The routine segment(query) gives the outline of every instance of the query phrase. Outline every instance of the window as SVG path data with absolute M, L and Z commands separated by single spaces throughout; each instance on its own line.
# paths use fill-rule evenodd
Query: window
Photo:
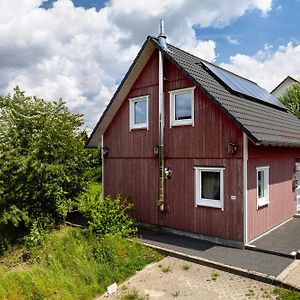
M 256 168 L 257 172 L 257 209 L 262 206 L 269 204 L 269 166 L 265 166 L 267 167 L 258 167 Z
M 191 88 L 187 88 L 178 90 L 170 91 L 170 127 L 174 126 L 183 125 L 190 125 L 194 126 L 194 87 Z
M 224 179 L 223 173 L 225 168 L 221 167 L 195 167 L 195 178 L 196 198 L 195 202 L 196 206 L 205 206 L 219 208 L 224 209 L 224 182 L 223 177 Z
M 148 100 L 149 96 L 144 96 L 140 97 L 132 98 L 129 99 L 130 103 L 130 117 L 129 115 L 130 123 L 130 130 L 134 129 L 138 129 L 147 128 L 148 130 Z

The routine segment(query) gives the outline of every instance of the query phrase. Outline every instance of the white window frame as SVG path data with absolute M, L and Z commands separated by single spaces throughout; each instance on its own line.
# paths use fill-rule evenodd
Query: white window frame
M 169 91 L 170 99 L 170 128 L 173 126 L 192 125 L 194 128 L 194 91 L 195 87 L 190 87 L 186 88 Z M 175 99 L 176 95 L 185 94 L 187 93 L 191 93 L 191 119 L 177 120 L 175 118 Z
M 218 208 L 224 211 L 224 172 L 225 168 L 223 167 L 194 167 L 195 171 L 195 206 L 204 206 L 209 207 Z M 201 198 L 201 187 L 202 189 L 201 182 L 202 182 L 201 178 L 202 172 L 216 172 L 220 174 L 220 200 Z
M 259 166 L 261 167 L 256 167 L 256 192 L 257 206 L 257 210 L 261 207 L 268 205 L 270 203 L 269 198 L 269 171 L 270 167 L 268 166 Z M 263 172 L 264 180 L 264 197 L 260 197 L 259 199 L 258 190 L 258 173 L 259 171 Z
M 142 96 L 130 98 L 129 99 L 129 131 L 136 129 L 149 129 L 149 95 L 146 95 Z M 136 102 L 145 101 L 145 99 L 147 104 L 146 123 L 135 124 L 134 121 L 134 105 Z

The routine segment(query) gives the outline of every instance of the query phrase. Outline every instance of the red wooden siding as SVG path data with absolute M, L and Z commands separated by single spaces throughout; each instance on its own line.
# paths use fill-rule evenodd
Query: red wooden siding
M 110 149 L 109 155 L 105 160 L 105 194 L 115 195 L 119 193 L 132 196 L 135 207 L 134 216 L 140 221 L 153 224 L 157 224 L 181 230 L 238 241 L 243 241 L 243 188 L 242 131 L 223 113 L 196 87 L 195 92 L 195 101 L 194 105 L 195 115 L 194 122 L 195 126 L 180 126 L 170 128 L 169 111 L 169 90 L 194 86 L 174 65 L 165 60 L 165 85 L 164 89 L 165 101 L 165 164 L 173 170 L 173 178 L 166 181 L 165 190 L 166 212 L 157 212 L 156 202 L 158 195 L 158 157 L 153 153 L 153 149 L 158 143 L 158 56 L 155 52 L 137 80 L 111 124 L 104 134 L 104 145 Z M 201 207 L 195 207 L 195 192 L 194 165 L 224 166 L 224 211 L 215 208 Z M 150 94 L 149 103 L 149 130 L 134 130 L 129 133 L 129 104 L 128 98 Z M 228 153 L 228 145 L 231 141 L 238 145 L 238 151 L 235 155 Z M 230 200 L 231 195 L 236 196 L 237 200 Z
M 290 218 L 296 213 L 296 207 L 295 194 L 292 188 L 292 180 L 294 176 L 296 158 L 300 156 L 300 150 L 295 148 L 271 147 L 256 146 L 249 142 L 248 178 L 248 236 L 249 240 L 253 239 L 270 229 Z M 260 207 L 257 211 L 256 200 L 256 195 L 257 191 L 256 182 L 256 166 L 270 166 L 269 173 L 269 198 L 270 202 L 268 206 Z

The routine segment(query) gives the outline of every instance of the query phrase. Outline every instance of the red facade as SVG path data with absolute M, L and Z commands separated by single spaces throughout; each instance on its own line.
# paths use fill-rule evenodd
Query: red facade
M 245 242 L 244 229 L 244 216 L 247 216 L 247 241 L 251 240 L 293 216 L 296 210 L 295 195 L 293 189 L 293 181 L 295 170 L 295 162 L 300 159 L 300 148 L 255 146 L 249 139 L 247 149 L 243 149 L 243 131 L 196 86 L 194 93 L 194 126 L 190 125 L 170 127 L 170 106 L 169 91 L 195 86 L 173 63 L 164 60 L 164 96 L 165 118 L 164 140 L 165 154 L 165 166 L 172 168 L 173 176 L 165 182 L 165 212 L 160 212 L 157 206 L 159 183 L 159 160 L 153 149 L 159 144 L 158 99 L 158 52 L 155 51 L 136 81 L 103 135 L 104 146 L 109 148 L 109 155 L 104 158 L 104 195 L 131 197 L 135 207 L 134 216 L 140 222 L 159 225 L 183 231 L 242 243 Z M 224 210 L 216 208 L 195 205 L 195 165 L 224 167 Z M 129 130 L 129 98 L 149 95 L 149 128 Z M 256 167 L 269 166 L 269 204 L 257 209 L 257 181 Z M 227 149 L 230 143 L 237 145 L 237 152 L 233 154 Z M 247 173 L 247 198 L 244 194 L 244 179 Z M 243 163 L 248 156 L 245 172 Z
M 170 128 L 169 111 L 169 95 L 168 91 L 181 88 L 192 87 L 193 83 L 186 78 L 174 65 L 166 60 L 164 64 L 165 130 L 165 165 L 173 170 L 172 179 L 166 180 L 165 189 L 165 212 L 159 212 L 156 205 L 158 197 L 159 167 L 158 157 L 154 153 L 153 149 L 158 143 L 158 54 L 155 52 L 132 88 L 104 135 L 104 145 L 110 149 L 109 155 L 104 162 L 105 169 L 104 188 L 105 193 L 114 196 L 119 193 L 127 196 L 131 196 L 135 206 L 134 216 L 138 220 L 145 223 L 156 224 L 189 232 L 243 242 L 243 176 L 243 163 L 242 156 L 243 132 L 196 87 L 195 91 L 194 112 L 195 110 L 194 126 L 180 126 Z M 225 166 L 224 177 L 224 210 L 202 206 L 195 207 L 195 176 L 194 165 L 217 166 Z M 143 129 L 129 131 L 129 98 L 144 95 L 149 95 L 149 130 Z M 234 155 L 228 152 L 228 143 L 234 143 L 238 145 L 238 151 Z M 236 196 L 236 200 L 231 200 L 231 196 Z
M 300 152 L 299 148 L 276 147 L 255 146 L 249 142 L 248 179 L 248 235 L 249 241 L 264 233 L 279 224 L 293 217 L 296 211 L 296 201 L 295 192 L 293 188 L 293 181 L 295 174 L 295 164 L 298 158 L 300 158 Z M 257 209 L 256 202 L 256 166 L 270 166 L 269 183 L 269 197 L 270 203 L 266 206 L 261 207 Z

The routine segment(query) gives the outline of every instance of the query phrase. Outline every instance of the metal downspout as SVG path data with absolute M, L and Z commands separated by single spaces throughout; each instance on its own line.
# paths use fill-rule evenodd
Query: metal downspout
M 159 50 L 159 70 L 158 74 L 159 78 L 159 195 L 158 206 L 160 211 L 164 211 L 165 207 L 164 203 L 165 199 L 164 191 L 165 179 L 164 151 L 164 93 L 164 79 L 163 72 L 164 74 L 163 65 L 163 55 L 162 50 Z M 164 21 L 160 19 L 159 35 L 158 37 L 159 43 L 163 50 L 167 51 L 166 37 L 164 33 Z
M 159 179 L 159 207 L 160 211 L 164 211 L 164 183 L 165 179 L 164 168 L 164 102 L 163 81 L 163 57 L 161 49 L 159 52 L 159 174 L 160 172 Z

